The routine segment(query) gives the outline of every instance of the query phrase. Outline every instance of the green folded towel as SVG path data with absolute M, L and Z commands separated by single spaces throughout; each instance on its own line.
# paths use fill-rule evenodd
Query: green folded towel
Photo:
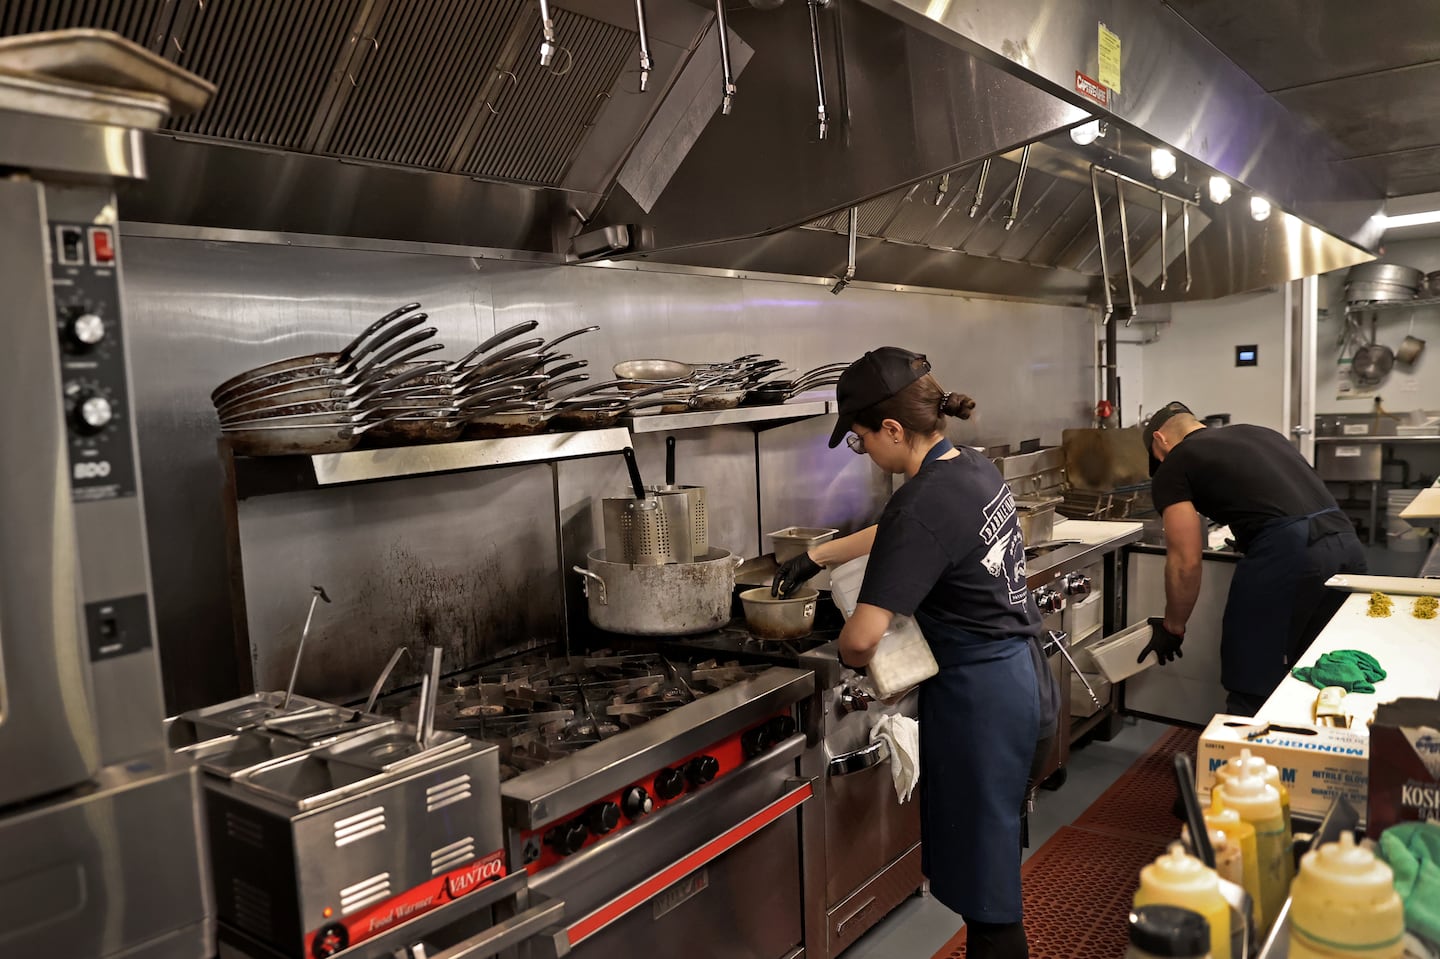
M 1357 650 L 1338 650 L 1322 655 L 1313 667 L 1300 667 L 1292 671 L 1293 677 L 1319 688 L 1338 685 L 1348 692 L 1375 693 L 1374 683 L 1386 678 L 1387 674 L 1378 661 L 1370 654 Z
M 1407 930 L 1433 942 L 1440 943 L 1440 824 L 1429 822 L 1406 822 L 1391 827 L 1382 833 L 1379 844 L 1381 857 L 1390 865 L 1394 873 L 1394 885 L 1403 902 Z

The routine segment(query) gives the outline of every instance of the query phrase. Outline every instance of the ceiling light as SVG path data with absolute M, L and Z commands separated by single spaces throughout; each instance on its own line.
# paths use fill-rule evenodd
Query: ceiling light
M 1098 119 L 1094 119 L 1075 127 L 1069 131 L 1072 141 L 1078 145 L 1084 146 L 1092 144 L 1095 140 L 1103 136 L 1105 132 L 1102 122 Z
M 1209 178 L 1209 196 L 1212 202 L 1221 205 L 1231 197 L 1231 185 L 1225 177 L 1216 175 Z
M 1265 198 L 1258 196 L 1252 196 L 1250 200 L 1251 216 L 1258 221 L 1263 221 L 1269 218 L 1271 211 L 1271 204 Z
M 1177 161 L 1175 156 L 1170 150 L 1162 148 L 1154 148 L 1151 155 L 1151 167 L 1153 175 L 1158 179 L 1166 179 L 1175 173 L 1177 169 Z
M 1440 209 L 1420 212 L 1396 215 L 1379 215 L 1380 225 L 1385 229 L 1401 227 L 1424 225 L 1440 222 Z

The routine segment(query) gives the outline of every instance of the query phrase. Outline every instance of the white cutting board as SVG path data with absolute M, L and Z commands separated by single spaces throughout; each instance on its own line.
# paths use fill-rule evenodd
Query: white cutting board
M 1124 521 L 1096 521 L 1067 519 L 1055 522 L 1051 540 L 1077 540 L 1087 545 L 1097 545 L 1119 537 L 1131 532 L 1143 529 L 1143 523 Z
M 1410 577 L 1398 577 L 1345 573 L 1341 573 L 1333 576 L 1325 582 L 1326 586 L 1348 592 L 1359 592 L 1368 593 L 1374 591 L 1395 595 L 1418 596 L 1440 596 L 1440 579 L 1433 579 Z
M 1352 728 L 1364 729 L 1373 716 L 1377 704 L 1408 696 L 1434 698 L 1440 693 L 1440 618 L 1420 621 L 1410 613 L 1416 596 L 1392 594 L 1394 605 L 1390 617 L 1374 618 L 1368 616 L 1369 596 L 1368 592 L 1352 594 L 1297 664 L 1303 667 L 1313 666 L 1324 653 L 1345 649 L 1358 649 L 1374 656 L 1389 675 L 1377 684 L 1375 694 L 1350 693 L 1345 698 L 1345 710 L 1352 718 Z M 1319 689 L 1288 676 L 1256 714 L 1269 721 L 1312 721 L 1314 702 Z
M 1431 527 L 1440 526 L 1440 489 L 1432 487 L 1420 491 L 1414 499 L 1400 512 L 1400 517 L 1415 526 Z

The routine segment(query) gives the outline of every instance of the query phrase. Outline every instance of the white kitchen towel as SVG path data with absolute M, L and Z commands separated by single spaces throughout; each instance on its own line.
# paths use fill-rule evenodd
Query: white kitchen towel
M 886 714 L 879 719 L 871 730 L 870 738 L 872 742 L 883 739 L 889 748 L 892 777 L 899 802 L 903 803 L 909 800 L 920 776 L 919 755 L 918 722 L 914 719 L 900 714 Z

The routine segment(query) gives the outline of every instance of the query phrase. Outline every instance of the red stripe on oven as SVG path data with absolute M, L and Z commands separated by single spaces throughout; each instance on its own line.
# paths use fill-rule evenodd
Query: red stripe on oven
M 806 784 L 776 801 L 668 867 L 568 927 L 569 943 L 573 946 L 630 912 L 687 875 L 712 861 L 810 798 L 814 792 L 811 783 Z

